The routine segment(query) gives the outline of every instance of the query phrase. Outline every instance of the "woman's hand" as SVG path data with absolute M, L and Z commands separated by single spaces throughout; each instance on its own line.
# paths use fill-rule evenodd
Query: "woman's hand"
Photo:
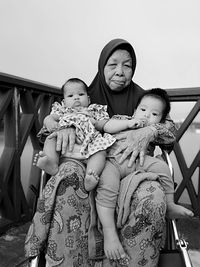
M 61 151 L 62 154 L 65 154 L 68 148 L 69 151 L 73 151 L 74 146 L 76 137 L 75 130 L 75 129 L 71 127 L 71 128 L 62 129 L 54 132 L 48 136 L 49 139 L 54 138 L 56 138 L 57 139 L 56 144 L 56 151 Z
M 120 133 L 114 136 L 118 140 L 124 140 L 124 142 L 121 142 L 119 148 L 115 151 L 114 155 L 118 155 L 121 151 L 122 155 L 118 163 L 122 163 L 130 154 L 130 158 L 128 166 L 130 168 L 135 161 L 138 156 L 139 156 L 139 161 L 141 166 L 143 165 L 146 152 L 148 146 L 150 142 L 154 140 L 154 135 L 155 133 L 151 127 L 146 127 L 135 130 L 132 130 Z

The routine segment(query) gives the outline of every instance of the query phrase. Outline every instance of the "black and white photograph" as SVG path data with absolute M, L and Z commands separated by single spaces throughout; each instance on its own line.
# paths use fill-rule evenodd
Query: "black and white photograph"
M 200 2 L 196 0 L 151 0 L 25 0 L 0 0 L 0 267 L 200 267 L 200 14 Z

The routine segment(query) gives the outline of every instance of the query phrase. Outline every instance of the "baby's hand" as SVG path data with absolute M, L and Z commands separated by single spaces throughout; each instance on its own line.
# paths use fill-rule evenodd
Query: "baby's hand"
M 139 128 L 144 127 L 145 124 L 144 121 L 138 119 L 132 118 L 134 119 L 128 120 L 128 128 L 132 129 L 136 129 Z
M 45 128 L 49 129 L 47 130 L 51 132 L 52 131 L 53 131 L 57 129 L 59 125 L 58 126 L 58 122 L 54 122 L 56 121 L 49 123 L 48 127 Z
M 58 122 L 53 119 L 49 116 L 47 117 L 46 117 L 44 121 L 44 125 L 47 129 L 47 130 L 51 132 L 52 131 L 58 128 Z

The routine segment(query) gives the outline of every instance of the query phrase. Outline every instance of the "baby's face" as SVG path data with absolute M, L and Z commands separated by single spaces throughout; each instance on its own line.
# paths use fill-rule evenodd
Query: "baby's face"
M 145 121 L 146 124 L 149 125 L 160 122 L 162 118 L 164 107 L 164 103 L 162 102 L 163 101 L 152 96 L 144 96 L 142 99 L 135 112 L 134 117 L 135 118 Z
M 84 85 L 83 85 L 80 83 L 72 83 L 70 82 L 66 84 L 64 88 L 64 99 L 66 107 L 74 108 L 82 106 L 83 107 L 88 107 L 89 103 L 89 98 L 85 89 Z

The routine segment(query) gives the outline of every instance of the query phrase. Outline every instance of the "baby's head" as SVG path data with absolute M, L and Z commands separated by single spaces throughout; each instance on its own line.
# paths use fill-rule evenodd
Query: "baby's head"
M 165 121 L 167 115 L 169 114 L 170 110 L 170 102 L 169 97 L 166 91 L 160 88 L 153 88 L 155 89 L 146 90 L 140 97 L 137 103 L 136 109 L 134 115 L 134 117 L 145 121 L 148 125 Z
M 63 93 L 64 97 L 65 106 L 68 107 L 72 107 L 74 108 L 82 106 L 82 107 L 86 107 L 90 104 L 90 100 L 88 95 L 87 92 L 87 86 L 85 82 L 78 78 L 71 78 L 65 82 L 61 89 Z

